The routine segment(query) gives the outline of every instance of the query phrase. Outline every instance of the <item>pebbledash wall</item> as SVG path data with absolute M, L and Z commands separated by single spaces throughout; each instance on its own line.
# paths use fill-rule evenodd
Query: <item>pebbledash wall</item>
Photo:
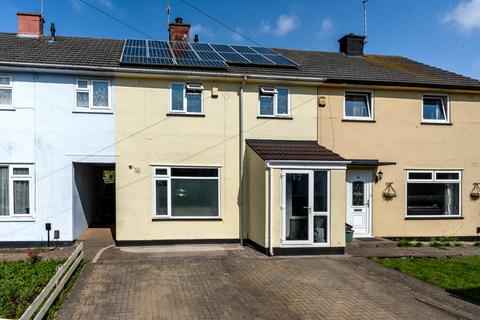
M 325 96 L 327 101 L 326 107 L 319 109 L 319 144 L 331 149 L 348 159 L 376 159 L 395 162 L 397 164 L 379 167 L 383 173 L 383 180 L 373 184 L 372 205 L 373 235 L 383 237 L 428 237 L 446 236 L 475 238 L 480 222 L 480 201 L 470 197 L 474 182 L 480 182 L 479 136 L 480 132 L 480 95 L 475 92 L 468 92 L 415 88 L 392 88 L 351 85 L 353 86 L 321 87 L 318 94 Z M 429 170 L 460 170 L 462 174 L 461 189 L 461 217 L 418 218 L 406 217 L 406 169 Z M 343 121 L 344 90 L 369 90 L 373 93 L 374 121 L 364 122 L 360 121 L 352 122 Z M 422 94 L 447 94 L 450 101 L 451 124 L 430 124 L 422 123 Z M 398 196 L 387 201 L 382 195 L 386 182 L 392 182 Z
M 74 112 L 75 102 L 75 81 L 78 75 L 66 75 L 9 71 L 5 69 L 0 73 L 11 75 L 13 82 L 12 96 L 13 110 L 0 110 L 0 164 L 32 164 L 34 169 L 33 184 L 34 203 L 31 217 L 21 218 L 9 217 L 0 219 L 0 243 L 7 245 L 20 242 L 37 243 L 47 241 L 46 223 L 52 223 L 51 240 L 53 236 L 53 230 L 60 230 L 60 242 L 71 242 L 87 227 L 83 212 L 73 212 L 73 202 L 78 200 L 73 197 L 73 162 L 93 163 L 115 163 L 114 137 L 115 133 L 114 107 L 115 99 L 113 80 L 110 89 L 112 111 L 105 113 L 84 113 Z

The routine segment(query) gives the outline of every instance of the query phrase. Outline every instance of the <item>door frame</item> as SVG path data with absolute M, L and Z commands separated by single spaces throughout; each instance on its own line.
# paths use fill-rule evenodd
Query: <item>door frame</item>
M 367 224 L 368 232 L 363 234 L 359 234 L 354 232 L 353 237 L 356 238 L 360 238 L 365 237 L 363 238 L 373 237 L 373 227 L 372 218 L 373 214 L 372 205 L 373 195 L 372 197 L 373 181 L 373 172 L 370 170 L 366 170 L 357 169 L 353 170 L 346 170 L 346 186 L 347 190 L 346 193 L 347 197 L 346 210 L 346 218 L 348 224 L 351 224 L 351 195 L 352 189 L 351 184 L 348 179 L 350 174 L 361 173 L 363 174 L 366 173 L 369 181 L 366 182 L 368 193 L 367 220 L 368 220 Z
M 331 240 L 331 188 L 331 181 L 330 170 L 326 169 L 313 169 L 307 168 L 305 169 L 282 169 L 281 176 L 281 241 L 282 247 L 297 247 L 301 246 L 324 247 L 329 247 Z M 287 221 L 286 212 L 286 174 L 308 174 L 309 179 L 308 186 L 308 201 L 309 211 L 307 219 L 308 219 L 308 240 L 286 240 L 286 225 Z M 327 212 L 314 212 L 314 171 L 323 171 L 327 173 Z M 327 216 L 327 237 L 325 243 L 314 243 L 314 216 Z

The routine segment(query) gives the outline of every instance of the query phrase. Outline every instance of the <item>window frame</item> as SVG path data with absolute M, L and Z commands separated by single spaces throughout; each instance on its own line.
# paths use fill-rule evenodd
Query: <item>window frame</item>
M 169 114 L 182 114 L 203 115 L 204 113 L 204 105 L 203 98 L 204 98 L 203 94 L 205 89 L 202 83 L 196 83 L 176 82 L 171 82 L 169 88 L 170 93 L 169 98 L 170 98 L 169 105 Z M 200 85 L 201 87 L 199 94 L 200 94 L 200 112 L 189 112 L 187 108 L 188 104 L 187 96 L 189 93 L 187 87 L 189 84 L 196 85 Z M 173 110 L 173 85 L 183 85 L 183 110 Z M 193 89 L 191 93 L 195 93 Z
M 343 100 L 343 120 L 364 121 L 374 121 L 375 108 L 374 107 L 374 91 L 370 90 L 361 90 L 349 89 L 351 90 L 346 90 L 344 91 Z M 369 114 L 369 116 L 367 117 L 353 116 L 347 116 L 346 113 L 346 109 L 347 95 L 357 95 L 366 96 L 367 98 L 367 106 Z
M 157 220 L 222 220 L 221 203 L 221 197 L 222 193 L 221 188 L 221 168 L 217 166 L 152 166 L 152 219 Z M 172 198 L 171 181 L 176 178 L 181 179 L 204 180 L 217 180 L 218 186 L 218 215 L 214 216 L 172 216 Z M 167 181 L 167 195 L 168 199 L 167 208 L 167 215 L 157 215 L 156 210 L 156 181 Z M 216 169 L 219 174 L 215 177 L 191 177 L 187 176 L 175 177 L 172 178 L 171 169 Z M 156 175 L 156 169 L 166 169 L 167 173 L 163 175 L 162 174 Z
M 11 220 L 28 218 L 33 219 L 35 215 L 35 182 L 34 177 L 35 173 L 33 164 L 22 164 L 0 163 L 0 167 L 8 167 L 8 197 L 9 202 L 8 211 L 9 209 L 8 215 L 0 216 L 0 221 L 11 221 Z M 29 184 L 29 213 L 24 213 L 18 214 L 14 213 L 14 191 L 13 186 L 15 181 L 27 181 Z M 28 168 L 29 172 L 28 174 L 13 174 L 14 169 L 18 169 L 21 168 Z
M 423 93 L 422 96 L 421 118 L 421 123 L 430 124 L 450 124 L 450 97 L 448 94 L 430 93 Z M 435 98 L 441 98 L 443 109 L 445 115 L 445 119 L 443 120 L 429 119 L 425 119 L 424 116 L 424 101 L 426 97 Z M 443 104 L 447 104 L 444 107 Z
M 459 218 L 463 217 L 462 212 L 462 191 L 463 173 L 461 169 L 456 170 L 448 169 L 445 170 L 439 169 L 423 170 L 410 169 L 404 171 L 406 172 L 405 179 L 405 218 L 409 219 L 412 218 L 419 218 L 424 219 L 433 218 L 431 219 L 440 218 L 450 219 L 455 218 Z M 408 215 L 408 183 L 415 184 L 425 183 L 428 184 L 434 184 L 457 183 L 459 186 L 459 203 L 458 214 L 452 215 Z M 432 173 L 432 179 L 409 179 L 409 172 L 428 173 Z M 454 173 L 458 174 L 458 179 L 437 179 L 436 177 L 437 173 Z
M 270 86 L 260 86 L 258 92 L 258 100 L 257 117 L 264 118 L 292 118 L 291 105 L 291 96 L 289 87 L 279 86 L 272 87 Z M 261 100 L 260 102 L 262 96 L 268 97 L 272 97 L 273 103 L 273 115 L 267 115 L 261 114 Z M 278 90 L 287 90 L 287 113 L 278 113 Z M 262 88 L 269 89 L 273 89 L 276 91 L 272 94 L 266 94 L 261 92 Z
M 13 100 L 14 97 L 13 92 L 13 76 L 10 74 L 4 74 L 0 73 L 0 77 L 10 78 L 9 79 L 9 85 L 4 85 L 0 84 L 0 89 L 6 90 L 5 89 L 12 91 L 11 92 L 11 103 L 9 104 L 0 104 L 0 110 L 10 110 L 14 109 L 14 105 Z
M 74 88 L 75 86 L 74 105 L 74 112 L 93 112 L 95 113 L 102 112 L 110 113 L 113 109 L 112 108 L 112 88 L 110 79 L 105 79 L 99 78 L 101 79 L 92 78 L 79 77 L 75 79 Z M 93 84 L 94 82 L 100 82 L 107 83 L 107 90 L 108 88 L 107 96 L 108 106 L 93 106 L 93 91 L 94 93 Z M 77 104 L 77 93 L 84 92 L 89 93 L 89 103 L 88 107 L 79 107 Z M 78 84 L 81 81 L 87 81 L 87 88 L 80 88 Z

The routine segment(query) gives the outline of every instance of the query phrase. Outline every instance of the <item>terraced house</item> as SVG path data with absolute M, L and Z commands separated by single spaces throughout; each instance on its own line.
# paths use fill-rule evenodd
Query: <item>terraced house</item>
M 94 117 L 99 110 L 94 102 L 99 83 L 108 83 L 115 137 L 113 144 L 93 138 L 80 138 L 82 146 L 92 148 L 89 159 L 96 159 L 105 150 L 115 150 L 108 163 L 115 163 L 116 177 L 115 239 L 119 245 L 191 242 L 246 242 L 268 254 L 309 253 L 342 253 L 345 246 L 345 223 L 352 225 L 356 237 L 412 237 L 455 236 L 461 238 L 474 238 L 480 226 L 478 183 L 480 172 L 476 149 L 480 114 L 480 81 L 399 57 L 364 54 L 364 37 L 349 34 L 339 40 L 339 52 L 320 52 L 204 43 L 190 40 L 189 25 L 178 19 L 169 26 L 169 41 L 128 39 L 118 40 L 42 36 L 27 38 L 14 34 L 0 34 L 0 66 L 7 90 L 18 91 L 16 79 L 25 73 L 71 75 L 72 103 L 88 106 L 90 112 L 80 115 Z M 82 210 L 68 210 L 62 214 L 72 222 L 72 231 L 78 227 L 77 216 L 89 217 L 78 229 L 84 229 L 98 212 L 98 203 L 83 195 L 77 183 L 57 190 L 60 194 L 79 195 Z M 0 200 L 20 193 L 11 187 L 17 164 L 25 160 L 10 157 L 0 160 L 9 173 L 3 181 L 9 188 L 0 188 Z M 48 210 L 33 203 L 28 223 L 43 227 Z M 32 182 L 31 199 L 41 199 L 42 184 Z M 35 181 L 41 162 L 33 159 L 29 163 Z M 16 219 L 15 209 L 1 222 L 0 231 L 7 230 L 8 219 Z M 11 150 L 21 150 L 23 142 L 12 139 Z M 65 106 L 61 112 L 77 115 L 74 109 Z M 35 141 L 42 141 L 43 132 L 35 132 Z M 65 240 L 74 240 L 78 234 L 71 232 Z M 20 113 L 11 102 L 10 114 Z M 54 125 L 68 130 L 66 121 Z M 68 159 L 76 170 L 78 159 Z M 53 95 L 46 87 L 43 95 Z M 88 160 L 91 165 L 103 162 Z M 75 169 L 69 176 L 77 177 Z

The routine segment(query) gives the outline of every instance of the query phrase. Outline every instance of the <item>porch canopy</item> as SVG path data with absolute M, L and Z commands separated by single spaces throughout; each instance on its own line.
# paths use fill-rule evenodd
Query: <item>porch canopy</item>
M 252 139 L 247 139 L 246 142 L 249 147 L 261 158 L 266 161 L 302 161 L 323 162 L 327 161 L 338 162 L 346 162 L 348 161 L 338 154 L 318 144 L 318 142 L 314 140 L 274 140 Z

